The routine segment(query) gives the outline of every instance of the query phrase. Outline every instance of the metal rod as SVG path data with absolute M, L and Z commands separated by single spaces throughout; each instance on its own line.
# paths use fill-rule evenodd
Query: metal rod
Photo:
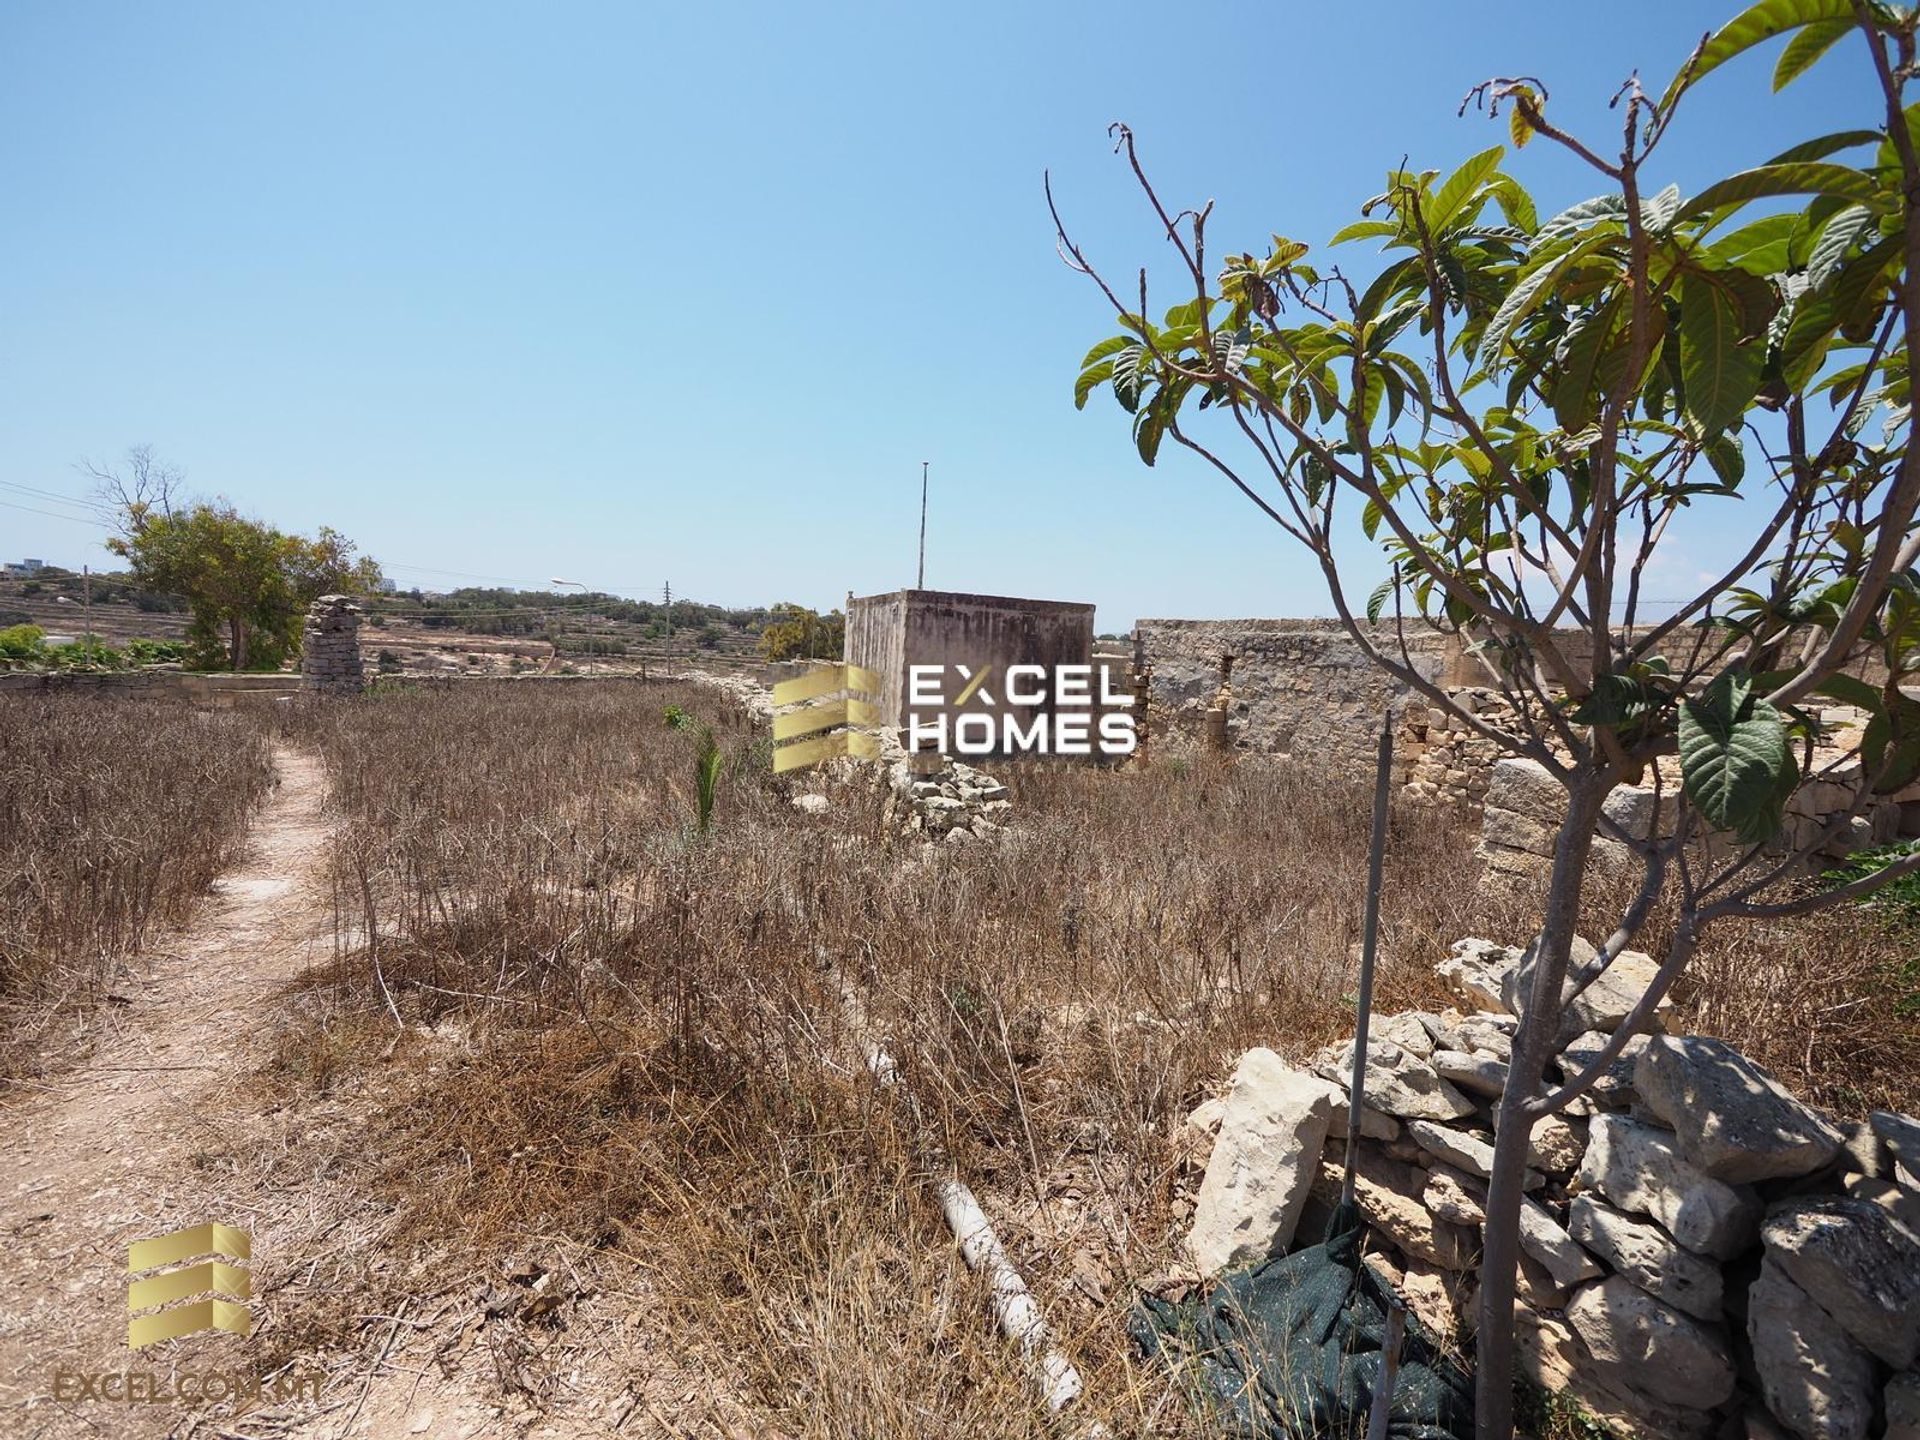
M 923 460 L 923 481 L 921 502 L 918 569 L 915 589 L 924 589 L 924 568 L 928 488 L 928 462 Z
M 1391 708 L 1383 718 L 1378 751 L 1368 878 L 1363 925 L 1363 941 L 1358 1000 L 1358 1019 L 1354 1041 L 1345 1165 L 1341 1196 L 1343 1204 L 1354 1201 L 1356 1148 L 1360 1133 L 1364 1096 L 1364 1079 L 1373 995 L 1381 889 L 1392 766 L 1393 720 Z
M 1397 1298 L 1390 1303 L 1379 1377 L 1373 1394 L 1367 1431 L 1367 1440 L 1387 1440 L 1392 1401 L 1400 1365 L 1407 1311 Z

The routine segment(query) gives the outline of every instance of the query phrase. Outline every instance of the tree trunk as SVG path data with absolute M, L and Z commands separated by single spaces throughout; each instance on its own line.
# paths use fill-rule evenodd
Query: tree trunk
M 248 637 L 245 621 L 236 616 L 229 619 L 230 643 L 230 667 L 233 672 L 245 670 L 248 660 Z
M 1546 1067 L 1554 1057 L 1571 942 L 1576 930 L 1586 866 L 1606 789 L 1598 776 L 1577 774 L 1570 792 L 1568 813 L 1559 832 L 1524 1015 L 1517 1030 L 1507 1084 L 1498 1108 L 1496 1141 L 1487 1201 L 1476 1346 L 1476 1440 L 1510 1440 L 1513 1434 L 1514 1310 L 1525 1165 L 1533 1120 L 1523 1113 L 1524 1106 L 1540 1092 Z

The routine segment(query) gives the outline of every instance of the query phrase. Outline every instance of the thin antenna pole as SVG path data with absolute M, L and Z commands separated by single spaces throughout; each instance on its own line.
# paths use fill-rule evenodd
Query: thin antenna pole
M 923 460 L 923 479 L 921 503 L 919 545 L 919 556 L 916 589 L 924 589 L 924 571 L 928 485 L 928 462 Z
M 1390 708 L 1382 720 L 1376 775 L 1368 879 L 1363 922 L 1363 946 L 1359 981 L 1358 1016 L 1354 1045 L 1345 1164 L 1341 1196 L 1343 1206 L 1354 1201 L 1356 1148 L 1361 1126 L 1365 1069 L 1373 994 L 1380 900 L 1390 790 L 1393 740 L 1393 716 Z

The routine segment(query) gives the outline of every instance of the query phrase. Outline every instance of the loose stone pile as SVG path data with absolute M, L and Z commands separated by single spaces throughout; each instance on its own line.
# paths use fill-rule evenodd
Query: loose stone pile
M 887 813 L 903 834 L 957 845 L 989 836 L 1000 829 L 1011 806 L 1008 787 L 989 775 L 961 761 L 942 756 L 922 764 L 922 773 L 916 773 L 915 761 L 889 735 L 881 738 L 882 760 L 886 765 L 890 791 Z
M 333 594 L 320 597 L 309 606 L 302 631 L 301 688 L 318 693 L 359 694 L 364 690 L 364 677 L 358 642 L 361 608 L 344 595 Z
M 1881 1111 L 1848 1128 L 1794 1098 L 1766 1071 L 1718 1040 L 1657 1034 L 1634 1038 L 1594 1090 L 1534 1130 L 1521 1232 L 1517 1359 L 1527 1377 L 1629 1435 L 1920 1439 L 1920 1120 Z M 1471 1333 L 1495 1109 L 1511 1055 L 1522 951 L 1465 939 L 1439 968 L 1465 1008 L 1376 1019 L 1365 1063 L 1356 1188 L 1378 1269 L 1435 1331 L 1460 1339 Z M 1325 1049 L 1299 1070 L 1263 1048 L 1242 1055 L 1227 1090 L 1188 1118 L 1195 1168 L 1202 1168 L 1188 1248 L 1203 1277 L 1318 1240 L 1340 1188 L 1352 1046 Z M 1556 1075 L 1572 1076 L 1603 1047 L 1654 972 L 1651 960 L 1629 952 L 1571 1008 Z

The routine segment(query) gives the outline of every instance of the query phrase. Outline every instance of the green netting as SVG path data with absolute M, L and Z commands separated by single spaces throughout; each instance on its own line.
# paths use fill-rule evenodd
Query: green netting
M 1130 1318 L 1130 1331 L 1143 1352 L 1196 1369 L 1202 1385 L 1195 1404 L 1235 1440 L 1343 1440 L 1362 1437 L 1382 1370 L 1389 1296 L 1378 1277 L 1361 1262 L 1359 1212 L 1349 1204 L 1336 1212 L 1323 1243 L 1230 1275 L 1200 1299 L 1176 1305 L 1145 1296 Z M 1442 1355 L 1435 1337 L 1409 1314 L 1391 1403 L 1389 1433 L 1393 1440 L 1472 1440 L 1472 1388 L 1464 1373 Z

